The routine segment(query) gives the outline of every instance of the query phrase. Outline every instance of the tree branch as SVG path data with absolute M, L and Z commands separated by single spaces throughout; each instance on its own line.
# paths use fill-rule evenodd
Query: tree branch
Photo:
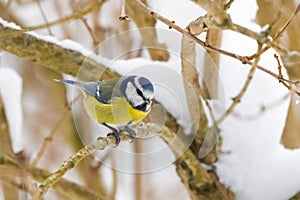
M 102 5 L 108 0 L 101 0 L 82 10 L 79 10 L 72 14 L 60 19 L 58 19 L 54 21 L 44 24 L 36 26 L 30 27 L 23 28 L 25 29 L 23 30 L 30 31 L 37 30 L 39 29 L 48 28 L 51 26 L 57 25 L 62 23 L 67 22 L 70 20 L 79 19 L 83 17 L 85 15 L 89 13 L 102 7 Z
M 107 198 L 103 197 L 87 188 L 83 186 L 81 186 L 73 182 L 65 180 L 66 179 L 60 179 L 57 183 L 57 184 L 53 186 L 54 190 L 63 195 L 71 199 L 82 200 L 97 200 L 95 199 L 103 200 Z M 19 177 L 22 176 L 21 171 L 22 170 L 16 161 L 6 155 L 0 154 L 0 169 L 5 171 L 3 172 L 7 173 L 14 174 Z M 38 168 L 30 166 L 27 166 L 26 170 L 33 179 L 39 182 L 40 182 L 44 181 L 46 177 L 47 177 L 51 174 L 45 170 Z
M 176 166 L 180 168 L 179 170 L 179 174 L 188 190 L 196 197 L 201 196 L 206 197 L 202 193 L 209 188 L 214 195 L 221 195 L 217 189 L 213 186 L 213 182 L 210 177 L 207 171 L 202 167 L 197 158 L 186 146 L 176 134 L 164 126 L 149 123 L 142 126 L 138 126 L 135 130 L 138 136 L 139 134 L 144 136 L 151 133 L 156 133 L 160 135 L 168 144 L 171 149 L 176 156 L 181 155 L 176 162 Z M 87 156 L 94 153 L 99 150 L 101 150 L 112 144 L 115 144 L 115 136 L 108 136 L 106 137 L 100 137 L 96 142 L 85 147 L 80 150 L 67 159 L 57 171 L 52 174 L 40 185 L 35 197 L 38 199 L 42 199 L 45 193 L 60 180 L 63 175 L 70 170 L 75 167 L 75 165 Z M 121 134 L 121 141 L 127 141 L 131 140 L 129 134 Z M 195 177 L 192 179 L 188 178 L 190 177 Z
M 249 72 L 246 80 L 241 90 L 237 96 L 231 99 L 234 101 L 232 103 L 226 111 L 217 121 L 218 124 L 222 122 L 226 117 L 234 111 L 234 109 L 241 100 L 243 96 L 247 90 L 253 78 L 254 73 L 257 67 L 257 64 L 260 58 L 260 56 L 257 56 L 255 59 L 253 64 Z M 262 47 L 259 43 L 258 46 L 257 54 L 260 55 L 259 53 L 262 49 Z
M 138 7 L 145 12 L 152 16 L 156 19 L 162 22 L 167 25 L 167 26 L 176 30 L 186 36 L 190 38 L 200 45 L 205 49 L 213 51 L 238 60 L 241 61 L 242 64 L 253 65 L 253 63 L 247 56 L 243 56 L 223 50 L 219 48 L 217 48 L 206 43 L 193 35 L 188 31 L 182 28 L 174 23 L 168 19 L 155 12 L 149 8 L 139 0 L 131 0 L 134 1 L 137 7 Z M 293 89 L 288 85 L 291 84 L 295 85 L 299 82 L 297 81 L 293 81 L 282 78 L 282 79 L 275 73 L 259 65 L 258 64 L 256 68 L 262 71 L 279 80 L 280 80 L 284 87 L 285 87 L 289 90 Z M 294 91 L 296 94 L 300 96 L 300 92 Z M 258 39 L 260 38 L 255 38 Z
M 22 58 L 36 63 L 42 66 L 55 71 L 71 75 L 76 76 L 80 68 L 80 78 L 83 80 L 94 80 L 99 79 L 99 73 L 103 79 L 115 77 L 119 76 L 118 74 L 110 70 L 106 70 L 106 67 L 101 64 L 77 51 L 72 50 L 64 48 L 58 45 L 35 37 L 31 35 L 26 33 L 22 30 L 18 30 L 6 27 L 3 27 L 0 22 L 0 50 L 3 50 Z
M 4 105 L 1 96 L 1 92 L 0 94 L 0 153 L 7 154 L 13 154 L 12 142 L 11 139 L 9 129 L 9 125 L 6 116 Z M 5 199 L 18 199 L 18 192 L 15 187 L 12 187 L 4 182 L 1 183 L 1 184 L 3 192 L 3 195 Z

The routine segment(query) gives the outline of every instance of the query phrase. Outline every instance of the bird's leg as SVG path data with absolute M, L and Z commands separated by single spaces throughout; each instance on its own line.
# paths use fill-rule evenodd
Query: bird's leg
M 116 129 L 110 126 L 105 123 L 103 123 L 103 125 L 111 130 L 112 130 L 112 132 L 107 134 L 107 136 L 114 135 L 116 140 L 116 145 L 117 147 L 120 142 L 120 132 Z
M 136 134 L 134 130 L 132 129 L 127 125 L 124 126 L 124 132 L 125 130 L 128 134 L 129 133 L 131 139 L 130 143 L 133 142 L 136 136 Z

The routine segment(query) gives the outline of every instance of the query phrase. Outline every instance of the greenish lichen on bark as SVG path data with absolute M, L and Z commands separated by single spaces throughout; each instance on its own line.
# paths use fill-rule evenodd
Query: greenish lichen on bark
M 100 78 L 98 75 L 101 74 L 103 79 L 110 78 L 118 76 L 118 74 L 110 70 L 106 70 L 105 66 L 88 57 L 77 51 L 65 48 L 61 46 L 38 38 L 26 33 L 22 30 L 18 30 L 0 26 L 0 49 L 27 60 L 38 64 L 49 69 L 74 76 L 77 76 L 80 70 L 80 79 L 85 80 L 94 80 Z

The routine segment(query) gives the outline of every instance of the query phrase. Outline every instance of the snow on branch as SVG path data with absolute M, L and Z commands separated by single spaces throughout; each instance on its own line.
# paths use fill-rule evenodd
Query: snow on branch
M 99 78 L 97 77 L 93 77 L 103 71 L 103 78 L 110 78 L 118 76 L 117 73 L 110 70 L 106 70 L 105 64 L 105 60 L 101 60 L 89 51 L 76 42 L 68 40 L 60 41 L 53 37 L 49 36 L 43 36 L 33 32 L 26 33 L 26 31 L 17 26 L 12 23 L 8 23 L 0 18 L 0 49 L 8 52 L 21 58 L 28 60 L 55 71 L 75 76 L 78 72 L 80 67 L 85 67 L 80 73 L 82 79 L 89 80 Z

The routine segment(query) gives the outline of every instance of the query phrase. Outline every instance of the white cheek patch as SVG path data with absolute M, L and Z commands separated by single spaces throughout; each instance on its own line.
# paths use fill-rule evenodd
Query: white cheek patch
M 153 92 L 148 90 L 144 90 L 141 84 L 140 85 L 140 81 L 139 81 L 141 77 L 135 77 L 134 80 L 134 82 L 137 88 L 138 88 L 143 92 L 143 96 L 147 99 L 153 99 Z
M 146 104 L 146 106 L 145 110 L 148 111 L 149 111 L 149 110 L 151 106 L 151 104 Z
M 144 90 L 143 93 L 145 98 L 148 99 L 153 99 L 154 94 L 153 93 L 153 92 L 148 90 Z
M 143 98 L 137 94 L 136 89 L 136 87 L 132 84 L 134 83 L 128 82 L 125 92 L 126 96 L 131 103 L 134 107 L 140 105 L 144 102 Z
M 135 77 L 134 79 L 134 83 L 137 88 L 142 88 L 142 87 L 139 82 L 140 77 Z
M 99 98 L 100 98 L 100 84 L 98 84 L 96 90 L 96 97 Z

